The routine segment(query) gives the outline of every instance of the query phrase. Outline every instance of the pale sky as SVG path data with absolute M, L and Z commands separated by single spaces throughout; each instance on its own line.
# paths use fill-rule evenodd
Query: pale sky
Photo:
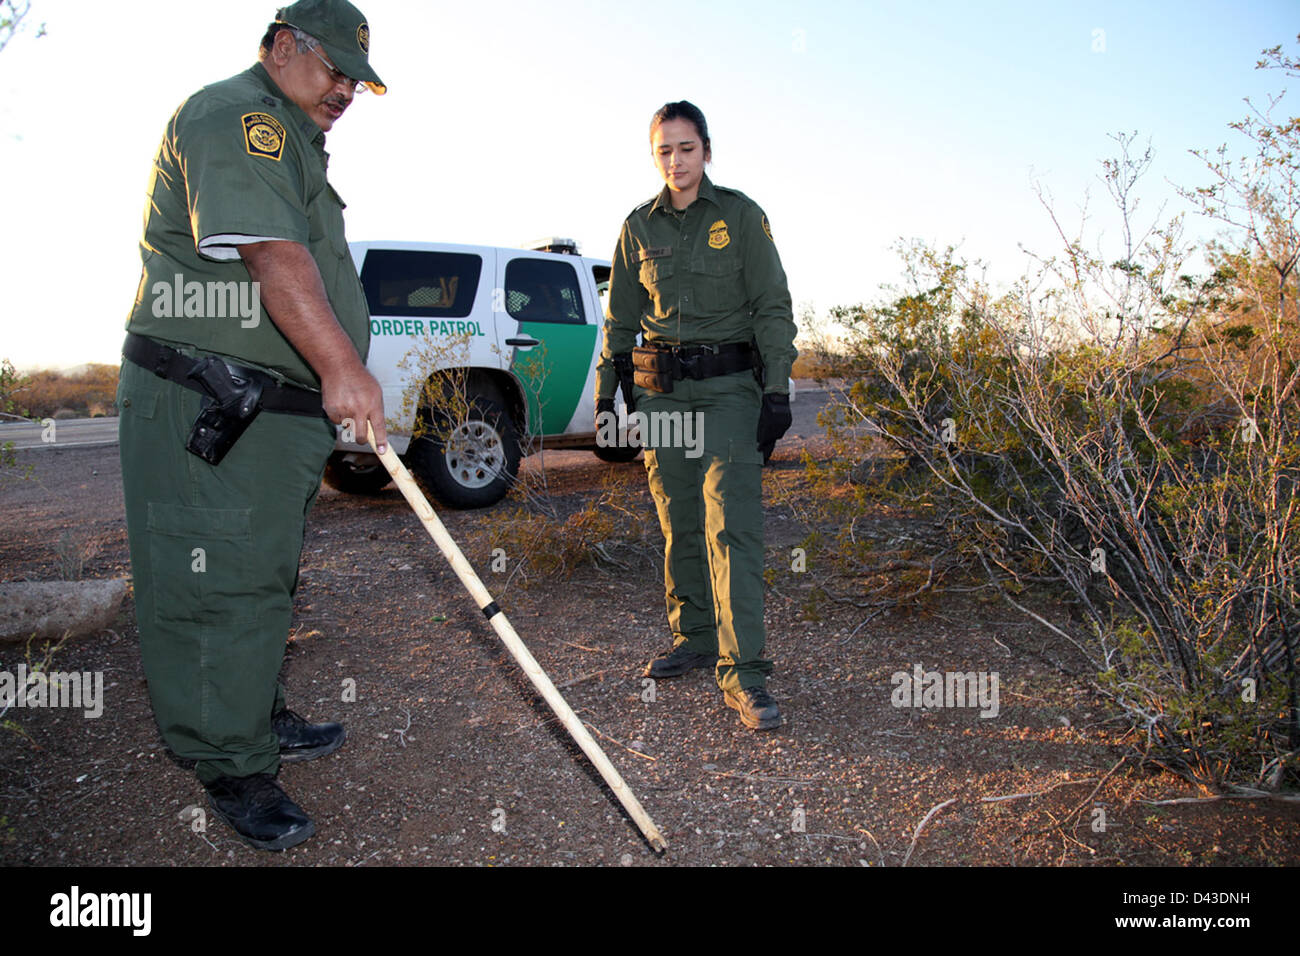
M 328 136 L 331 181 L 347 203 L 348 237 L 513 245 L 548 234 L 577 238 L 586 254 L 608 259 L 624 216 L 661 187 L 648 152 L 648 119 L 664 101 L 688 98 L 705 111 L 713 142 L 712 181 L 744 191 L 766 208 L 798 308 L 868 301 L 901 276 L 893 246 L 902 238 L 952 244 L 991 263 L 993 277 L 1010 282 L 1026 268 L 1018 245 L 1053 253 L 1053 233 L 1033 191 L 1035 181 L 1050 189 L 1067 221 L 1075 222 L 1086 191 L 1105 231 L 1098 161 L 1111 154 L 1110 132 L 1137 130 L 1157 151 L 1143 214 L 1167 198 L 1180 209 L 1169 182 L 1195 186 L 1208 180 L 1188 149 L 1242 145 L 1227 124 L 1286 85 L 1280 72 L 1254 70 L 1260 49 L 1278 44 L 1295 53 L 1300 7 L 1295 0 L 1229 2 L 857 2 L 766 0 L 700 3 L 493 0 L 476 4 L 365 0 L 359 4 L 371 26 L 371 63 L 390 88 L 386 97 L 360 96 Z M 275 2 L 34 0 L 30 26 L 0 54 L 0 235 L 4 251 L 0 288 L 0 353 L 22 368 L 118 361 L 124 324 L 139 278 L 138 238 L 149 164 L 168 117 L 188 94 L 250 66 Z M 1191 230 L 1209 236 L 1217 227 L 1190 222 Z

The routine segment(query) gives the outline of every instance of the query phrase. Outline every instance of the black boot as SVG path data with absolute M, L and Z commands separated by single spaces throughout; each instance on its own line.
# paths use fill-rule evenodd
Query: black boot
M 727 706 L 738 711 L 741 719 L 745 726 L 757 730 L 773 729 L 781 724 L 781 716 L 776 702 L 763 687 L 744 688 L 737 692 L 725 691 L 724 696 Z
M 242 840 L 255 848 L 267 850 L 283 850 L 303 842 L 315 833 L 314 825 L 301 808 L 291 801 L 268 772 L 245 777 L 220 777 L 205 786 L 211 806 L 235 831 Z
M 346 736 L 344 728 L 339 723 L 310 724 L 298 714 L 286 708 L 272 716 L 272 728 L 279 737 L 281 762 L 295 762 L 309 760 L 329 754 L 336 750 L 344 743 Z
M 686 644 L 681 644 L 671 650 L 657 657 L 645 667 L 644 676 L 659 678 L 665 678 L 679 676 L 692 669 L 716 666 L 717 654 L 704 654 L 691 651 Z

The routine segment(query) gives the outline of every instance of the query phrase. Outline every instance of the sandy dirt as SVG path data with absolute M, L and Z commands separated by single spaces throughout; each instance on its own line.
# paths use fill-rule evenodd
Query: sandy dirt
M 808 599 L 816 583 L 816 555 L 805 574 L 787 570 L 807 531 L 776 498 L 803 489 L 801 449 L 825 457 L 828 447 L 806 426 L 780 447 L 764 478 L 768 509 L 768 653 L 778 664 L 769 686 L 787 718 L 780 730 L 759 734 L 743 728 L 705 671 L 647 686 L 640 669 L 667 644 L 655 524 L 640 543 L 609 542 L 606 553 L 626 566 L 583 564 L 564 573 L 510 573 L 513 541 L 497 510 L 441 513 L 522 638 L 609 755 L 671 844 L 658 858 L 505 651 L 394 487 L 365 499 L 324 489 L 309 523 L 285 668 L 291 706 L 313 719 L 344 721 L 349 741 L 333 756 L 282 768 L 281 783 L 316 821 L 317 836 L 284 854 L 259 852 L 240 843 L 218 818 L 194 816 L 206 799 L 192 772 L 171 760 L 154 728 L 129 596 L 115 628 L 60 648 L 53 669 L 103 672 L 105 711 L 94 720 L 68 709 L 9 710 L 17 729 L 0 729 L 0 864 L 11 865 L 692 865 L 1296 865 L 1300 860 L 1300 807 L 1260 799 L 1156 805 L 1149 801 L 1207 796 L 1171 774 L 1119 760 L 1128 750 L 1073 651 L 1002 605 L 951 598 L 929 613 L 879 616 L 864 626 L 861 610 Z M 76 570 L 89 579 L 130 575 L 116 448 L 106 447 L 26 450 L 0 481 L 0 580 L 56 580 Z M 642 464 L 608 465 L 584 452 L 547 455 L 549 493 L 561 513 L 578 513 L 623 475 L 618 505 L 652 521 Z M 894 707 L 892 674 L 922 668 L 998 673 L 1001 703 L 995 718 L 971 708 Z M 885 544 L 914 529 L 907 516 L 882 513 L 868 532 Z M 13 670 L 25 658 L 22 646 L 0 645 L 0 669 Z M 507 571 L 490 571 L 494 543 L 506 550 Z

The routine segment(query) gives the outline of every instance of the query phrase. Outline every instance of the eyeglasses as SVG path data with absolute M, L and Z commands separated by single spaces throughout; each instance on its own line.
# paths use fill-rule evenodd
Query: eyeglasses
M 357 94 L 365 93 L 367 87 L 363 81 L 355 80 L 340 71 L 329 62 L 314 46 L 311 50 L 325 67 L 329 74 L 331 80 L 335 85 L 342 84 L 350 88 Z

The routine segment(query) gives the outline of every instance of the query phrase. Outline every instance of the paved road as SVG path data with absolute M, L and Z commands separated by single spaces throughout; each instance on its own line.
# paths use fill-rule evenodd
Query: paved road
M 829 400 L 829 395 L 825 390 L 810 383 L 800 382 L 795 392 L 795 397 L 791 403 L 792 417 L 792 425 L 789 433 L 791 438 L 798 436 L 805 438 L 821 434 L 823 430 L 817 423 L 817 415 L 825 407 Z
M 66 447 L 113 444 L 118 440 L 118 420 L 115 416 L 89 419 L 46 420 L 52 422 L 47 426 L 22 422 L 0 422 L 0 444 L 12 441 L 17 449 L 49 447 Z
M 116 416 L 90 419 L 68 419 L 54 421 L 48 426 L 23 422 L 0 422 L 0 444 L 13 441 L 17 449 L 87 446 L 117 443 L 118 436 Z M 827 401 L 826 393 L 814 387 L 803 387 L 798 390 L 792 406 L 793 424 L 791 429 L 792 435 L 808 436 L 818 434 L 820 430 L 816 423 L 817 414 Z

